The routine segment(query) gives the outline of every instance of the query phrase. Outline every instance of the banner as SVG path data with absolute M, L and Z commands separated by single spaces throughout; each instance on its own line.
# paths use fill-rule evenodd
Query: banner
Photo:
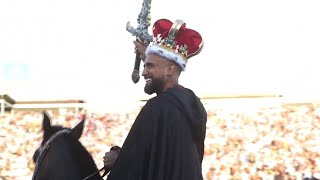
M 1 74 L 2 78 L 1 79 L 6 81 L 9 80 L 19 81 L 28 80 L 30 75 L 29 65 L 27 64 L 3 64 L 2 66 L 2 70 L 0 71 L 2 75 Z

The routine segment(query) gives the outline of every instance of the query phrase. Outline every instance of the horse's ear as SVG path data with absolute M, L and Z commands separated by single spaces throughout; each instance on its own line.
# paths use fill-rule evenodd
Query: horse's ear
M 74 127 L 71 131 L 73 137 L 77 139 L 79 139 L 81 136 L 84 128 L 84 124 L 85 120 L 83 118 L 80 123 Z
M 42 127 L 44 132 L 48 132 L 51 131 L 51 119 L 49 114 L 45 111 L 42 112 L 43 118 Z

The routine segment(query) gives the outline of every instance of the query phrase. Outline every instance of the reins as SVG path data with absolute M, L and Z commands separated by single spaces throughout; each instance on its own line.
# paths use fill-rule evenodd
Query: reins
M 94 175 L 98 173 L 104 169 L 105 169 L 105 171 L 101 177 L 102 180 L 103 178 L 110 170 L 106 169 L 104 168 L 106 167 L 102 167 L 102 168 L 90 175 L 83 179 L 83 180 L 87 180 L 94 176 Z
M 58 137 L 64 135 L 62 134 L 67 134 L 71 133 L 71 130 L 67 129 L 66 129 L 59 131 L 51 136 L 47 142 L 46 142 L 44 146 L 39 149 L 39 155 L 37 159 L 35 169 L 33 175 L 32 180 L 36 180 L 36 176 L 38 172 L 38 170 L 40 166 L 41 162 L 54 139 Z
M 108 168 L 104 167 L 94 173 L 88 176 L 84 179 L 82 180 L 87 180 L 97 173 L 103 170 L 104 168 L 105 170 L 105 171 L 102 176 L 102 180 L 103 178 L 111 169 L 112 168 Z M 118 146 L 114 146 L 110 148 L 110 151 L 118 151 L 118 152 L 122 149 Z

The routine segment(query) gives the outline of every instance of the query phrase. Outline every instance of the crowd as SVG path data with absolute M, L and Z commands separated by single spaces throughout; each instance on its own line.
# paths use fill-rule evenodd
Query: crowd
M 207 109 L 208 113 L 207 133 L 205 144 L 205 156 L 203 162 L 203 174 L 205 180 L 242 180 L 259 179 L 263 180 L 284 179 L 320 179 L 320 105 L 309 105 L 285 106 L 242 112 L 227 111 L 229 109 Z M 42 139 L 41 125 L 42 117 L 39 112 L 10 113 L 0 115 L 0 179 L 31 179 L 35 165 L 32 160 L 32 156 Z M 105 114 L 88 113 L 84 131 L 80 140 L 93 156 L 98 168 L 103 167 L 103 155 L 113 145 L 121 146 L 137 114 L 134 112 L 130 113 Z M 81 119 L 81 113 L 68 112 L 64 113 L 51 113 L 53 124 L 59 124 L 69 127 L 74 127 Z
M 208 129 L 206 143 L 205 167 L 210 167 L 206 172 L 206 178 L 211 180 L 222 179 L 258 179 L 269 180 L 274 179 L 281 180 L 320 179 L 320 106 L 308 105 L 300 105 L 302 106 L 270 108 L 258 111 L 242 113 L 232 113 L 224 111 L 213 112 L 209 119 Z

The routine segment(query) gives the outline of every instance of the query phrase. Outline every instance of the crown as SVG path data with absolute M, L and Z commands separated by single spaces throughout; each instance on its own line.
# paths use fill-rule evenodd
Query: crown
M 203 43 L 201 35 L 197 31 L 190 29 L 186 28 L 186 23 L 181 20 L 177 20 L 173 23 L 166 19 L 160 19 L 155 22 L 153 26 L 153 40 L 148 47 L 146 51 L 146 54 L 154 53 L 158 55 L 173 61 L 179 65 L 182 71 L 185 70 L 188 59 L 200 53 L 203 47 Z

